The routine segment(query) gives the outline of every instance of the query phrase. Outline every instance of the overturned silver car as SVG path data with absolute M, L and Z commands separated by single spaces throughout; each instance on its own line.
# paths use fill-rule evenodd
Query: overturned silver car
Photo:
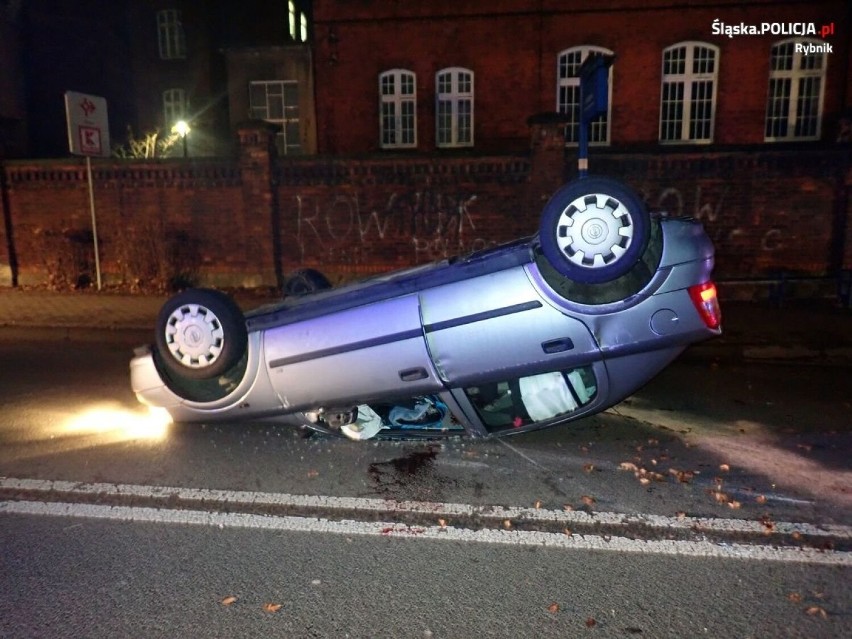
M 698 221 L 651 217 L 637 195 L 626 186 L 608 178 L 588 177 L 567 184 L 546 203 L 536 236 L 464 256 L 372 278 L 336 288 L 325 288 L 320 277 L 308 278 L 307 292 L 245 314 L 223 292 L 196 288 L 177 294 L 165 304 L 158 317 L 154 343 L 137 349 L 130 366 L 132 388 L 141 402 L 166 409 L 177 423 L 274 419 L 307 429 L 362 439 L 374 437 L 502 436 L 547 427 L 602 411 L 635 392 L 692 343 L 720 334 L 721 315 L 712 278 L 713 246 Z

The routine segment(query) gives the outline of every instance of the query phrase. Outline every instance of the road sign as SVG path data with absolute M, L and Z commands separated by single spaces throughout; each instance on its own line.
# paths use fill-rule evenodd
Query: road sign
M 69 144 L 70 152 L 77 155 L 109 157 L 111 153 L 106 99 L 101 97 L 68 91 L 65 94 L 65 102 Z
M 101 289 L 101 275 L 98 240 L 91 161 L 92 156 L 109 157 L 111 154 L 106 100 L 102 97 L 67 91 L 65 95 L 66 116 L 68 129 L 69 148 L 72 154 L 86 156 L 89 197 L 93 236 L 93 247 L 98 291 Z
M 606 56 L 602 54 L 590 54 L 579 69 L 582 100 L 581 108 L 582 110 L 581 117 L 589 122 L 608 111 L 608 80 L 609 68 L 612 64 L 614 56 Z
M 580 117 L 578 141 L 578 163 L 579 177 L 584 178 L 588 173 L 588 161 L 589 131 L 592 120 L 606 113 L 608 109 L 608 98 L 609 90 L 608 85 L 609 69 L 614 60 L 614 55 L 590 54 L 581 65 L 579 70 L 580 80 Z

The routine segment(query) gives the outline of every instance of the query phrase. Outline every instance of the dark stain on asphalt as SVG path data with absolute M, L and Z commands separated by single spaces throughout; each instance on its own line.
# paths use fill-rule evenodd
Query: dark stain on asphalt
M 386 496 L 427 499 L 435 499 L 436 490 L 448 480 L 434 473 L 434 462 L 439 452 L 439 447 L 430 447 L 423 449 L 413 450 L 399 457 L 387 461 L 371 463 L 368 469 L 368 474 L 375 485 L 377 491 Z M 405 496 L 399 493 L 412 493 Z

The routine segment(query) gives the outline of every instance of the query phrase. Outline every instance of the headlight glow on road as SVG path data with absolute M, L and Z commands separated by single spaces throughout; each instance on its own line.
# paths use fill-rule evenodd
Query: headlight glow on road
M 169 414 L 163 408 L 148 407 L 144 413 L 110 405 L 100 405 L 84 411 L 71 417 L 64 422 L 62 430 L 67 435 L 102 435 L 111 441 L 122 441 L 140 439 L 158 440 L 166 437 L 171 420 Z

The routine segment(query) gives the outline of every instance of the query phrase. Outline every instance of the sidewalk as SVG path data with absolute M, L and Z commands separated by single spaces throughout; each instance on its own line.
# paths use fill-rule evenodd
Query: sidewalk
M 750 360 L 820 363 L 852 367 L 852 310 L 840 308 L 829 301 L 790 301 L 780 308 L 765 302 L 723 302 L 723 335 L 691 347 L 687 356 L 707 359 Z M 153 330 L 157 314 L 167 296 L 129 294 L 106 292 L 57 292 L 0 288 L 0 327 L 127 330 Z M 257 291 L 239 291 L 234 297 L 245 311 L 276 300 L 272 293 Z

